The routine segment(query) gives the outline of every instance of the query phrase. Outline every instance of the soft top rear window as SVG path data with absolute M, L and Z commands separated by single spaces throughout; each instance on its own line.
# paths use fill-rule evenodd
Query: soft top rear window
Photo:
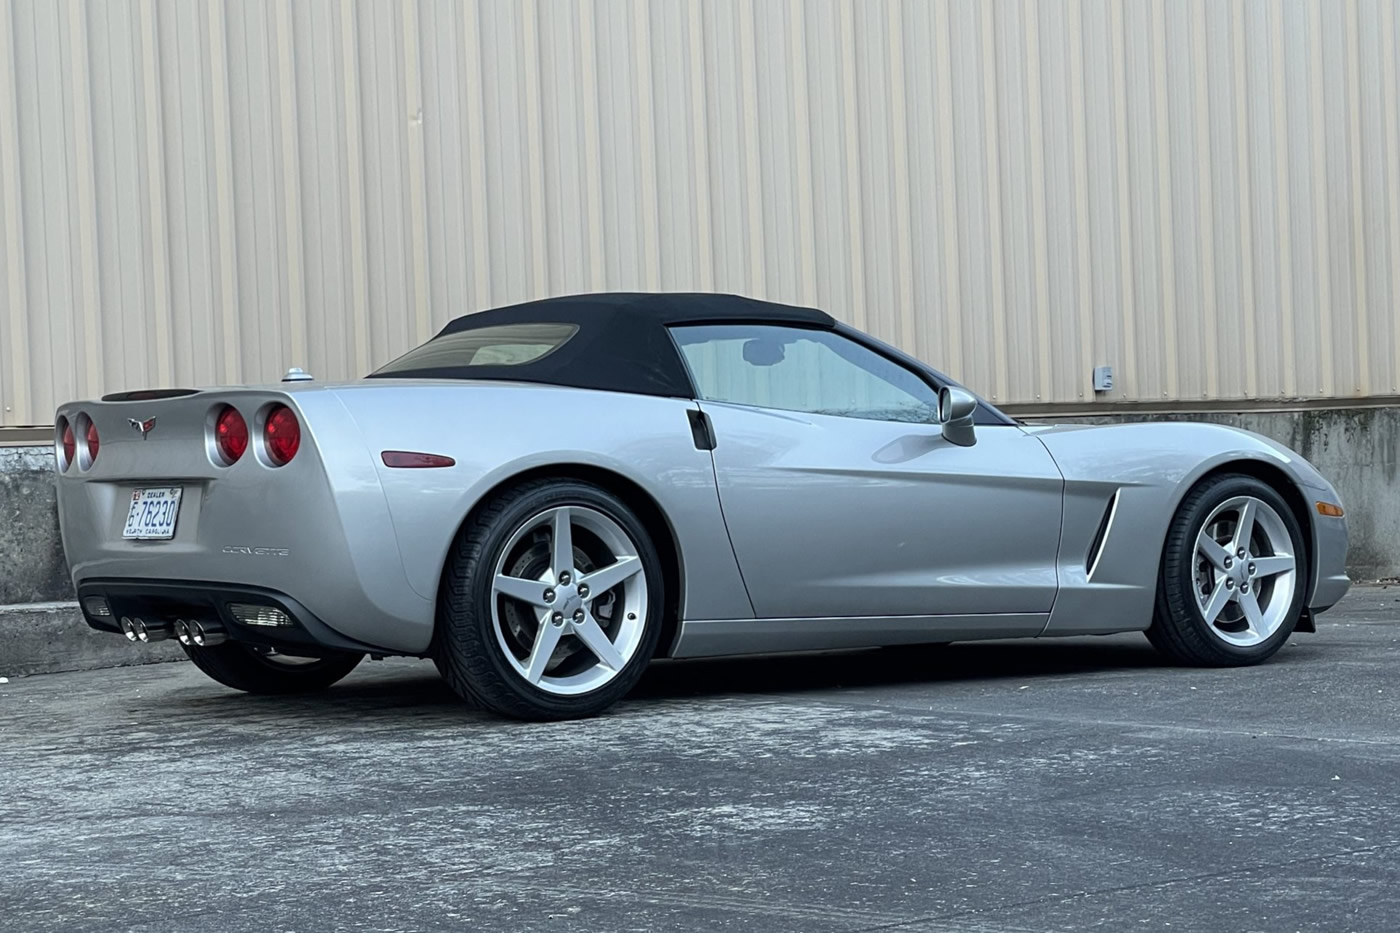
M 374 376 L 408 375 L 418 372 L 462 367 L 511 366 L 537 361 L 555 351 L 576 334 L 579 328 L 576 324 L 558 323 L 538 323 L 489 326 L 442 334 L 375 371 Z

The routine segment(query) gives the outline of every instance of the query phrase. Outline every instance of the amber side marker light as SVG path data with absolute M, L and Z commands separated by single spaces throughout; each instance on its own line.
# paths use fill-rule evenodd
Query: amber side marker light
M 450 457 L 426 453 L 403 451 L 384 451 L 381 455 L 382 460 L 386 467 L 395 468 L 445 468 L 455 466 L 455 460 Z
M 1319 514 L 1331 517 L 1344 517 L 1344 509 L 1338 505 L 1321 501 L 1316 502 L 1316 509 Z

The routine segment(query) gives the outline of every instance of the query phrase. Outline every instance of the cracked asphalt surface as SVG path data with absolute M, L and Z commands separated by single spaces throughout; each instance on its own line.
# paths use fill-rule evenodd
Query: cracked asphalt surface
M 0 927 L 17 931 L 508 930 L 1021 931 L 1113 929 L 1392 931 L 1400 927 L 1400 587 L 1357 589 L 1309 635 L 1296 636 L 1270 665 L 1221 671 L 1164 668 L 1140 635 L 654 665 L 637 694 L 600 720 L 542 726 L 500 721 L 458 705 L 427 662 L 370 662 L 329 693 L 298 699 L 248 697 L 222 688 L 185 663 L 11 680 L 0 692 Z

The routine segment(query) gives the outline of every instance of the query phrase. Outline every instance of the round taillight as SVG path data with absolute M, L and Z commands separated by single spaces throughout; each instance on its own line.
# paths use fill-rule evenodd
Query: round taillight
M 60 467 L 65 473 L 74 461 L 76 454 L 76 439 L 72 424 L 66 419 L 60 419 L 59 430 L 62 460 Z
M 264 434 L 268 457 L 274 465 L 281 466 L 291 461 L 295 456 L 299 448 L 300 438 L 300 426 L 295 414 L 285 405 L 277 405 L 268 414 L 265 425 Z
M 95 461 L 98 455 L 100 447 L 100 442 L 99 435 L 94 423 L 89 419 L 87 425 L 85 437 L 88 453 L 88 461 L 89 467 Z
M 217 448 L 226 465 L 231 465 L 239 460 L 246 451 L 249 441 L 249 434 L 246 421 L 236 409 L 226 405 L 221 410 L 215 422 L 215 436 Z

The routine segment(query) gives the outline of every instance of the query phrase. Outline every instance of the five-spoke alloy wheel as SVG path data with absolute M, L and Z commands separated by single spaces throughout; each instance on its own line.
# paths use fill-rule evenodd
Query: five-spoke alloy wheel
M 564 504 L 538 514 L 518 529 L 503 549 L 493 577 L 492 619 L 494 631 L 505 658 L 522 678 L 546 692 L 562 696 L 585 693 L 607 684 L 624 669 L 640 645 L 648 606 L 647 587 L 637 547 L 619 523 L 595 508 Z
M 1297 562 L 1293 552 L 1294 544 L 1282 517 L 1270 504 L 1252 495 L 1232 497 L 1214 508 L 1197 537 L 1197 602 L 1203 618 L 1216 636 L 1234 647 L 1252 647 L 1266 641 L 1287 621 L 1297 586 Z
M 1255 477 L 1224 474 L 1204 481 L 1189 493 L 1172 521 L 1163 555 L 1156 610 L 1149 637 L 1168 656 L 1185 663 L 1217 666 L 1256 663 L 1272 655 L 1294 630 L 1302 610 L 1306 576 L 1306 545 L 1299 521 L 1279 493 Z
M 561 719 L 597 714 L 632 688 L 654 651 L 659 634 L 661 579 L 659 560 L 642 523 L 622 501 L 604 489 L 576 481 L 536 481 L 515 487 L 488 503 L 459 539 L 444 577 L 435 653 L 441 672 L 461 695 L 498 712 L 524 719 Z

